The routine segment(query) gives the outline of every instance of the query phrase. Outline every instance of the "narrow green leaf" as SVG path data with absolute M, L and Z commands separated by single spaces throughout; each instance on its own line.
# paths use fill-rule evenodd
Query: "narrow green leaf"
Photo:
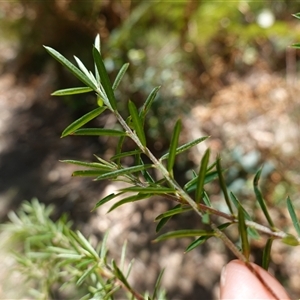
M 244 213 L 245 219 L 251 221 L 252 221 L 252 219 L 251 217 L 241 204 L 237 197 L 231 192 L 230 193 L 230 198 L 232 202 L 237 209 L 238 211 L 239 206 L 241 207 Z M 260 236 L 256 229 L 248 227 L 247 230 L 249 236 L 254 239 L 259 239 L 260 237 Z
M 76 285 L 80 286 L 88 276 L 92 274 L 97 267 L 97 265 L 95 265 L 85 271 L 79 279 L 77 280 Z
M 164 272 L 165 269 L 162 269 L 160 272 L 158 277 L 156 281 L 154 291 L 152 297 L 153 300 L 160 300 L 156 297 L 158 297 L 158 291 L 160 287 L 161 282 Z
M 94 86 L 97 86 L 97 84 L 95 84 L 94 79 L 91 75 L 91 74 L 87 69 L 80 59 L 78 57 L 74 56 L 74 60 L 75 59 L 80 70 L 96 85 Z
M 149 198 L 149 195 L 147 194 L 138 194 L 136 195 L 130 196 L 123 199 L 114 204 L 108 211 L 108 213 L 112 211 L 118 207 L 122 205 L 127 203 L 134 202 L 147 198 Z
M 87 251 L 96 259 L 100 258 L 99 257 L 97 253 L 88 240 L 83 236 L 81 232 L 77 230 L 76 232 L 77 234 L 78 240 L 83 248 Z
M 151 106 L 160 88 L 160 86 L 158 86 L 153 89 L 147 98 L 140 111 L 139 115 L 142 121 L 142 123 L 144 123 L 145 117 L 150 109 Z
M 211 207 L 212 207 L 211 201 L 210 200 L 208 195 L 204 190 L 203 199 L 203 200 L 206 206 Z
M 153 167 L 153 166 L 149 164 L 147 165 L 139 165 L 126 168 L 122 169 L 114 170 L 116 171 L 109 172 L 98 177 L 95 179 L 98 180 L 111 179 L 115 178 L 119 176 L 122 176 L 130 174 L 141 171 L 142 170 Z
M 253 181 L 254 190 L 256 197 L 257 200 L 267 220 L 269 224 L 272 229 L 276 229 L 275 228 L 274 224 L 269 214 L 266 204 L 258 187 L 258 184 L 262 170 L 263 169 L 259 169 L 259 170 L 256 174 Z
M 103 60 L 99 51 L 94 47 L 93 48 L 93 55 L 96 66 L 101 80 L 101 83 L 111 106 L 113 110 L 116 110 L 117 106 L 115 96 L 112 87 L 111 83 L 104 65 Z
M 185 250 L 185 253 L 187 253 L 194 249 L 200 245 L 206 242 L 210 237 L 214 236 L 213 232 L 212 235 L 205 236 L 201 236 L 194 241 L 190 244 L 189 245 Z
M 178 120 L 175 125 L 172 136 L 170 144 L 168 161 L 167 164 L 167 169 L 173 178 L 173 167 L 175 162 L 176 150 L 178 145 L 179 137 L 182 125 L 181 120 Z
M 208 136 L 204 136 L 206 137 L 202 137 L 178 147 L 176 150 L 176 155 L 185 151 L 200 143 L 208 138 Z M 160 161 L 167 159 L 169 156 L 169 152 L 165 154 L 160 158 Z
M 78 171 L 74 171 L 72 174 L 73 177 L 97 177 L 99 176 L 107 173 L 107 170 L 76 170 Z
M 129 100 L 128 105 L 129 110 L 132 120 L 134 128 L 139 139 L 143 146 L 146 146 L 146 142 L 145 133 L 143 127 L 143 125 L 139 116 L 138 111 L 135 105 L 132 101 Z
M 190 211 L 193 209 L 189 206 L 181 206 L 181 204 L 178 204 L 173 208 L 159 215 L 155 218 L 155 221 L 157 221 L 163 218 L 164 218 L 176 215 L 185 212 Z
M 267 241 L 265 248 L 264 246 L 262 261 L 262 267 L 266 270 L 268 270 L 271 257 L 271 249 L 273 241 L 272 237 L 271 239 L 270 237 Z
M 191 229 L 186 229 L 184 230 L 172 231 L 162 235 L 156 238 L 153 242 L 157 242 L 171 238 L 182 238 L 189 237 L 206 236 L 210 236 L 215 233 L 213 233 L 210 231 L 201 230 Z
M 287 198 L 287 207 L 292 220 L 292 222 L 294 226 L 294 228 L 295 228 L 298 235 L 300 238 L 300 228 L 299 219 L 298 219 L 296 214 L 295 209 L 291 200 L 289 196 Z
M 136 192 L 145 194 L 171 194 L 176 192 L 177 191 L 173 189 L 168 187 L 162 187 L 158 186 L 152 187 L 145 187 L 134 186 L 130 187 L 121 189 L 122 192 Z
M 60 160 L 60 162 L 72 164 L 81 166 L 95 168 L 105 170 L 110 170 L 111 168 L 111 166 L 106 165 L 99 163 L 94 162 L 90 163 L 91 162 L 85 162 L 74 160 Z
M 126 136 L 126 132 L 118 130 L 109 129 L 99 128 L 82 128 L 77 130 L 72 133 L 73 135 L 77 135 L 94 136 Z
M 171 216 L 163 218 L 158 222 L 158 223 L 156 227 L 156 233 L 158 233 L 168 222 L 171 218 Z
M 238 214 L 238 226 L 241 240 L 242 250 L 243 253 L 248 262 L 249 261 L 250 249 L 249 240 L 248 242 L 247 228 L 246 226 L 244 212 L 241 206 L 242 205 L 239 205 Z
M 113 91 L 115 91 L 119 85 L 121 81 L 129 66 L 129 63 L 125 63 L 120 70 L 117 75 L 114 82 L 112 87 Z
M 57 51 L 50 47 L 46 46 L 44 46 L 44 47 L 48 53 L 52 56 L 59 62 L 64 66 L 74 75 L 81 81 L 89 87 L 94 90 L 98 89 L 97 88 L 91 80 L 79 69 L 67 59 Z
M 207 149 L 204 154 L 201 161 L 199 173 L 197 179 L 197 183 L 195 195 L 195 202 L 198 203 L 200 202 L 204 189 L 205 178 L 208 164 L 209 161 L 210 151 L 211 150 Z
M 58 90 L 52 93 L 51 95 L 54 96 L 62 96 L 78 94 L 87 93 L 93 91 L 93 89 L 89 87 L 78 87 L 74 88 L 71 88 Z
M 103 260 L 101 261 L 105 261 L 107 254 L 107 242 L 108 236 L 109 234 L 107 230 L 106 233 L 104 235 L 101 246 L 100 253 L 100 258 Z
M 184 189 L 185 191 L 189 193 L 195 191 L 197 186 L 198 176 L 197 176 L 185 184 Z M 204 184 L 206 184 L 218 178 L 218 174 L 217 171 L 212 171 L 206 174 Z
M 126 157 L 138 154 L 140 154 L 143 152 L 139 149 L 135 149 L 137 150 L 134 150 L 126 152 L 119 153 L 111 157 L 110 160 L 113 160 L 111 161 Z
M 61 136 L 62 137 L 64 137 L 72 133 L 87 123 L 101 114 L 101 113 L 105 111 L 106 107 L 99 107 L 95 109 L 78 119 L 67 127 L 63 132 Z
M 225 200 L 226 203 L 229 210 L 232 215 L 234 215 L 234 213 L 231 204 L 228 194 L 227 189 L 223 175 L 222 169 L 221 167 L 220 158 L 218 157 L 216 166 L 217 168 L 218 175 L 220 186 L 222 190 Z
M 132 289 L 127 280 L 121 271 L 117 266 L 114 260 L 112 260 L 112 262 L 113 268 L 115 272 L 115 276 L 129 289 L 130 292 Z
M 111 194 L 110 194 L 103 198 L 99 201 L 96 204 L 92 210 L 93 211 L 99 207 L 113 199 L 122 194 L 123 193 L 119 193 L 117 194 L 113 193 Z
M 300 49 L 300 43 L 294 43 L 296 44 L 292 44 L 291 47 L 293 48 Z

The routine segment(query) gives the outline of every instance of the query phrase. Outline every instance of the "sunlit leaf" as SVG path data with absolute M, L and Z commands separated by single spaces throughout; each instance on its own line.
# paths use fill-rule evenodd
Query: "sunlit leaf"
M 162 235 L 156 238 L 153 242 L 157 242 L 168 239 L 173 238 L 181 238 L 190 237 L 211 236 L 213 232 L 209 231 L 193 229 L 186 229 L 184 230 L 172 231 Z
M 118 154 L 111 157 L 110 160 L 113 160 L 111 161 L 126 157 L 142 153 L 143 152 L 139 149 L 135 149 L 137 150 L 127 151 L 129 152 L 123 152 Z
M 117 266 L 114 260 L 112 262 L 113 268 L 115 272 L 115 276 L 131 291 L 132 290 L 127 280 L 121 271 Z
M 83 236 L 81 232 L 77 230 L 76 233 L 77 233 L 78 241 L 80 241 L 81 246 L 86 250 L 96 259 L 100 258 L 99 257 L 97 253 L 88 240 Z
M 275 228 L 274 224 L 271 218 L 267 209 L 266 204 L 258 187 L 258 181 L 259 181 L 262 170 L 263 169 L 259 169 L 259 170 L 256 174 L 253 181 L 254 190 L 256 197 L 257 200 L 268 222 L 271 227 L 271 228 L 275 229 Z
M 129 100 L 128 105 L 129 111 L 132 118 L 133 126 L 140 141 L 143 146 L 146 146 L 146 140 L 142 122 L 139 116 L 138 111 L 135 105 L 132 101 Z
M 104 174 L 96 178 L 96 180 L 111 179 L 116 178 L 116 177 L 125 175 L 134 173 L 152 167 L 152 165 L 136 165 L 138 166 L 127 167 L 129 168 L 120 169 Z
M 143 124 L 144 122 L 145 117 L 150 109 L 151 106 L 160 88 L 160 86 L 158 86 L 153 89 L 147 98 L 140 111 L 139 115 L 142 121 Z
M 181 120 L 178 120 L 175 125 L 172 136 L 170 144 L 169 155 L 167 165 L 167 169 L 171 175 L 172 177 L 173 175 L 173 167 L 175 162 L 176 150 L 178 143 L 180 133 L 181 129 Z
M 200 143 L 204 141 L 209 137 L 207 136 L 203 137 L 202 137 L 178 147 L 176 150 L 176 155 L 185 151 Z M 164 160 L 168 158 L 169 156 L 169 152 L 165 154 L 160 158 L 160 160 Z
M 87 123 L 98 116 L 103 112 L 105 111 L 106 107 L 98 107 L 75 121 L 66 128 L 63 132 L 61 136 L 62 137 L 64 137 L 72 133 Z
M 101 80 L 101 83 L 108 98 L 110 104 L 113 110 L 116 110 L 117 107 L 116 102 L 115 96 L 113 91 L 111 83 L 104 65 L 103 60 L 99 51 L 94 47 L 93 48 L 93 55 L 96 66 Z
M 92 274 L 97 267 L 97 265 L 95 265 L 85 271 L 77 281 L 76 283 L 79 287 L 89 275 Z
M 287 197 L 287 207 L 292 220 L 292 222 L 294 226 L 294 228 L 295 228 L 298 235 L 300 238 L 300 228 L 299 219 L 298 219 L 296 214 L 295 209 L 291 200 L 290 197 Z
M 129 66 L 129 63 L 125 63 L 120 70 L 117 75 L 114 82 L 112 87 L 113 91 L 115 91 L 119 85 L 121 81 Z
M 76 135 L 93 136 L 126 136 L 126 133 L 123 131 L 110 129 L 100 128 L 82 128 L 73 132 L 72 135 Z
M 291 15 L 298 19 L 300 19 L 300 13 L 295 13 L 297 14 L 293 14 Z
M 97 88 L 91 80 L 79 69 L 67 59 L 57 51 L 50 47 L 46 46 L 44 46 L 44 47 L 48 53 L 52 56 L 64 66 L 74 75 L 81 81 L 87 85 L 89 87 L 94 90 L 98 89 Z
M 207 149 L 201 161 L 199 173 L 197 178 L 197 182 L 195 195 L 195 199 L 196 203 L 199 203 L 203 193 L 204 189 L 205 178 L 208 164 L 210 154 L 210 150 L 208 149 Z
M 78 94 L 87 93 L 93 91 L 93 89 L 89 87 L 78 87 L 74 88 L 71 88 L 58 90 L 52 93 L 51 95 L 54 96 L 62 96 Z
M 91 162 L 85 162 L 74 160 L 60 160 L 60 162 L 72 164 L 87 167 L 96 168 L 104 170 L 110 170 L 111 168 L 110 166 L 99 163 L 94 162 L 90 163 Z

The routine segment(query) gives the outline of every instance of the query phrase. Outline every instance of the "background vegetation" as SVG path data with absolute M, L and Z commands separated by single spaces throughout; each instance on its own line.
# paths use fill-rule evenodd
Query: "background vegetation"
M 113 79 L 123 63 L 130 62 L 130 67 L 117 95 L 120 101 L 130 98 L 140 104 L 155 85 L 162 86 L 151 112 L 150 123 L 147 133 L 153 152 L 158 155 L 164 153 L 168 147 L 175 120 L 180 116 L 184 120 L 185 142 L 203 135 L 213 136 L 207 145 L 211 147 L 213 156 L 221 152 L 225 167 L 229 166 L 227 184 L 244 199 L 250 201 L 253 197 L 248 188 L 255 172 L 264 163 L 264 195 L 277 219 L 288 227 L 284 203 L 287 193 L 294 201 L 295 206 L 299 208 L 299 146 L 299 108 L 295 95 L 298 89 L 295 85 L 298 53 L 286 47 L 300 39 L 298 22 L 291 15 L 300 9 L 298 1 L 238 1 L 227 3 L 208 1 L 91 1 L 87 2 L 69 1 L 35 2 L 29 1 L 1 2 L 1 88 L 3 102 L 1 132 L 0 186 L 3 222 L 8 210 L 17 208 L 22 200 L 37 197 L 40 201 L 56 204 L 56 217 L 67 211 L 78 228 L 100 240 L 106 224 L 99 231 L 97 217 L 89 211 L 110 186 L 83 180 L 69 179 L 73 168 L 61 165 L 57 160 L 69 158 L 91 160 L 92 154 L 110 156 L 115 143 L 113 139 L 75 139 L 59 140 L 60 133 L 71 121 L 93 107 L 95 100 L 92 94 L 62 100 L 49 98 L 49 93 L 56 89 L 77 84 L 71 76 L 53 62 L 40 45 L 48 45 L 58 50 L 71 60 L 74 53 L 90 66 L 92 65 L 90 47 L 96 34 L 100 32 L 105 63 Z M 181 262 L 178 267 L 188 279 L 176 285 L 165 284 L 170 290 L 170 296 L 186 297 L 201 294 L 211 299 L 216 295 L 217 276 L 212 276 L 208 282 L 194 274 L 189 265 Z M 134 242 L 143 233 L 144 242 L 133 243 L 131 253 L 148 265 L 153 261 L 145 249 L 155 258 L 166 250 L 149 244 L 156 230 L 149 225 L 129 226 L 122 218 L 122 227 L 133 233 L 123 237 Z M 296 284 L 298 278 L 289 273 L 282 257 L 289 254 L 280 248 L 274 255 L 273 272 L 281 278 L 293 277 L 287 284 L 291 293 L 299 293 Z M 175 170 L 183 182 L 190 178 L 189 168 L 198 162 L 204 150 L 200 148 L 188 157 L 182 157 Z M 137 224 L 143 223 L 152 212 L 161 210 L 149 202 L 149 207 L 136 207 Z M 225 250 L 221 248 L 214 253 L 209 246 L 192 259 L 211 257 L 211 261 L 219 260 Z M 253 246 L 254 260 L 260 261 L 262 246 L 258 243 Z M 113 124 L 108 115 L 104 115 L 97 124 Z M 213 185 L 211 191 L 219 202 L 220 189 Z M 180 243 L 168 245 L 170 249 L 184 249 Z M 147 278 L 144 283 L 137 281 L 141 288 L 149 288 Z M 157 274 L 161 266 L 155 265 L 150 273 Z M 265 24 L 260 21 L 263 16 L 271 23 Z M 255 138 L 255 132 L 264 137 L 264 139 Z M 263 120 L 254 124 L 250 120 Z M 229 258 L 223 257 L 220 265 Z M 186 224 L 187 219 L 177 221 Z M 213 272 L 211 264 L 207 269 Z

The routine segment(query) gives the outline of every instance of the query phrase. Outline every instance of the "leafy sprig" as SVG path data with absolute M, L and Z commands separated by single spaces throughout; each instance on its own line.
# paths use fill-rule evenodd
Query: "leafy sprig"
M 253 186 L 256 199 L 269 225 L 258 224 L 247 212 L 245 208 L 233 193 L 227 190 L 220 158 L 219 157 L 209 165 L 210 154 L 209 149 L 204 154 L 198 171 L 193 170 L 194 177 L 182 187 L 176 180 L 173 170 L 177 156 L 192 147 L 204 141 L 207 137 L 203 137 L 183 145 L 179 145 L 179 139 L 181 128 L 181 123 L 180 119 L 175 124 L 168 152 L 160 158 L 156 158 L 147 146 L 147 140 L 144 127 L 147 115 L 158 91 L 159 87 L 153 89 L 142 107 L 138 109 L 132 101 L 128 101 L 129 116 L 122 116 L 118 109 L 118 103 L 114 93 L 127 69 L 128 63 L 122 67 L 113 84 L 110 81 L 100 51 L 99 37 L 97 37 L 92 51 L 96 68 L 95 75 L 88 71 L 79 59 L 75 58 L 79 69 L 54 49 L 45 47 L 48 52 L 86 85 L 86 87 L 70 88 L 54 92 L 56 96 L 94 91 L 97 97 L 102 99 L 101 107 L 95 109 L 74 122 L 64 130 L 62 137 L 73 134 L 90 135 L 105 135 L 119 138 L 116 154 L 106 161 L 101 159 L 99 168 L 94 163 L 78 162 L 70 160 L 65 162 L 83 165 L 91 169 L 76 171 L 72 174 L 76 176 L 91 176 L 98 180 L 110 179 L 126 181 L 130 186 L 122 189 L 117 193 L 109 195 L 96 204 L 95 209 L 120 195 L 124 198 L 112 206 L 109 211 L 129 202 L 140 201 L 147 199 L 153 196 L 160 196 L 174 201 L 176 206 L 165 212 L 155 219 L 159 222 L 156 230 L 160 231 L 173 216 L 192 210 L 201 218 L 204 223 L 210 226 L 212 230 L 194 229 L 182 229 L 160 235 L 155 241 L 171 238 L 194 237 L 195 239 L 186 249 L 190 251 L 213 236 L 221 239 L 229 249 L 253 271 L 249 262 L 250 245 L 249 238 L 259 238 L 259 232 L 269 236 L 264 257 L 263 265 L 267 269 L 270 258 L 271 247 L 273 239 L 280 239 L 287 244 L 300 245 L 300 229 L 296 213 L 289 197 L 287 201 L 290 214 L 298 235 L 297 237 L 279 230 L 274 223 L 271 217 L 258 185 L 261 173 L 260 169 L 254 177 Z M 106 108 L 110 111 L 122 127 L 124 131 L 102 128 L 81 128 L 87 123 L 101 114 Z M 205 185 L 218 177 L 228 212 L 221 211 L 215 208 L 206 191 Z M 229 226 L 237 223 L 241 239 L 241 250 L 227 237 L 226 230 Z M 127 152 L 122 152 L 122 146 L 126 138 L 132 139 L 136 146 L 134 150 Z M 136 164 L 132 166 L 122 165 L 122 158 L 133 155 Z M 152 177 L 148 171 L 152 169 L 159 171 L 163 179 L 157 180 Z M 146 156 L 152 162 L 149 164 L 143 164 L 142 155 Z M 258 277 L 264 285 L 263 279 Z

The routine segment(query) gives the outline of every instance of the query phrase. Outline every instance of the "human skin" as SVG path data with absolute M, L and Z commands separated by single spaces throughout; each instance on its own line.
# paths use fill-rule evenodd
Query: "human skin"
M 270 287 L 274 294 L 269 291 L 263 285 L 257 277 L 242 261 L 238 260 L 233 260 L 225 266 L 223 270 L 221 275 L 220 292 L 220 300 L 231 299 L 276 299 L 274 293 L 279 300 L 291 299 L 290 298 L 280 283 L 271 275 L 267 271 L 252 262 L 251 265 L 269 287 Z

